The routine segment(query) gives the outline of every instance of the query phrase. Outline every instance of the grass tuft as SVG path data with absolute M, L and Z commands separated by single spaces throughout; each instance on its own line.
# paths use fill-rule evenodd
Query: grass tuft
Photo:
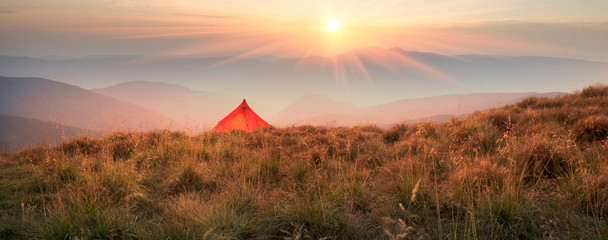
M 579 120 L 574 126 L 572 131 L 575 137 L 576 142 L 580 144 L 585 144 L 589 143 L 606 141 L 608 138 L 608 116 L 602 115 L 598 116 L 591 116 L 584 119 Z
M 527 98 L 516 104 L 480 112 L 444 123 L 424 122 L 407 125 L 399 124 L 385 131 L 376 126 L 332 127 L 306 126 L 264 129 L 250 133 L 239 131 L 223 134 L 207 131 L 193 137 L 181 132 L 161 131 L 142 133 L 122 131 L 99 138 L 82 137 L 51 148 L 38 147 L 11 154 L 0 154 L 0 238 L 9 239 L 608 239 L 608 117 L 608 86 L 593 86 L 578 93 L 552 98 Z

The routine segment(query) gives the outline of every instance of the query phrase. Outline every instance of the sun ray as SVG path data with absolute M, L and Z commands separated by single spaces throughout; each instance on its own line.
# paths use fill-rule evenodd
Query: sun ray
M 378 51 L 381 55 L 372 55 L 357 50 L 370 46 L 390 47 L 395 46 L 422 51 L 439 52 L 473 52 L 484 53 L 483 49 L 518 48 L 534 48 L 551 50 L 552 46 L 546 46 L 517 39 L 509 39 L 492 36 L 483 36 L 469 33 L 465 34 L 446 31 L 441 28 L 442 24 L 421 26 L 420 21 L 435 20 L 451 16 L 509 11 L 505 6 L 465 11 L 455 11 L 450 13 L 435 11 L 444 8 L 456 8 L 461 4 L 471 0 L 464 0 L 422 5 L 413 5 L 405 9 L 406 13 L 398 14 L 392 9 L 407 3 L 397 0 L 380 3 L 361 1 L 343 6 L 331 2 L 318 0 L 305 7 L 294 3 L 277 1 L 278 6 L 270 8 L 262 7 L 253 3 L 238 1 L 230 1 L 242 9 L 250 9 L 244 14 L 229 12 L 223 14 L 237 17 L 206 17 L 212 15 L 204 14 L 200 17 L 185 14 L 178 17 L 189 23 L 181 26 L 165 26 L 55 29 L 55 31 L 92 32 L 96 34 L 105 34 L 108 41 L 116 41 L 130 39 L 166 39 L 179 38 L 192 40 L 175 47 L 160 50 L 156 56 L 139 59 L 131 63 L 139 61 L 157 61 L 170 60 L 172 55 L 217 56 L 233 56 L 200 68 L 210 69 L 247 59 L 266 55 L 294 60 L 293 72 L 305 68 L 309 58 L 316 56 L 323 58 L 322 65 L 330 69 L 338 87 L 348 88 L 348 82 L 360 79 L 370 86 L 375 86 L 373 72 L 369 72 L 370 65 L 376 65 L 395 74 L 400 74 L 405 69 L 409 69 L 447 84 L 457 84 L 444 73 L 439 72 L 430 65 L 405 53 L 386 49 Z M 206 20 L 204 24 L 193 24 L 202 19 Z M 476 45 L 475 49 L 470 48 L 472 42 Z M 290 9 L 290 11 L 281 11 L 277 9 Z M 425 14 L 412 14 L 419 11 Z M 313 11 L 315 7 L 322 10 Z M 449 43 L 444 39 L 452 39 Z

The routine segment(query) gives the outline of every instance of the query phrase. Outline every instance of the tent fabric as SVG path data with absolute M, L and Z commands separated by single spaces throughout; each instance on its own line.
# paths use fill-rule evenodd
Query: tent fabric
M 242 130 L 246 132 L 251 132 L 258 128 L 271 127 L 271 125 L 266 122 L 253 111 L 248 105 L 245 99 L 243 99 L 242 103 L 234 110 L 219 122 L 212 130 L 216 132 L 228 132 L 234 130 Z

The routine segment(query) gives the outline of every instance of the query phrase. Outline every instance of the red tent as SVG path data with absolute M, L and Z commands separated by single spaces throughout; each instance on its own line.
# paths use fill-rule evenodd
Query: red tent
M 251 132 L 258 128 L 271 127 L 271 125 L 266 122 L 261 118 L 249 107 L 247 103 L 244 98 L 242 103 L 234 110 L 218 123 L 212 130 L 216 132 L 228 132 L 234 130 L 242 130 L 247 132 Z

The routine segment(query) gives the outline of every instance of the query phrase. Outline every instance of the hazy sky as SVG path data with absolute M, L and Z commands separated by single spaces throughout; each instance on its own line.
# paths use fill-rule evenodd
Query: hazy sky
M 235 55 L 250 56 L 265 55 L 288 56 L 328 55 L 359 48 L 374 46 L 450 54 L 468 54 L 533 55 L 568 57 L 608 62 L 608 0 L 422 0 L 384 1 L 378 0 L 336 1 L 260 0 L 254 1 L 164 0 L 2 0 L 0 4 L 0 54 L 23 56 L 145 55 Z M 327 32 L 323 23 L 331 16 L 343 22 L 343 27 L 337 32 Z

